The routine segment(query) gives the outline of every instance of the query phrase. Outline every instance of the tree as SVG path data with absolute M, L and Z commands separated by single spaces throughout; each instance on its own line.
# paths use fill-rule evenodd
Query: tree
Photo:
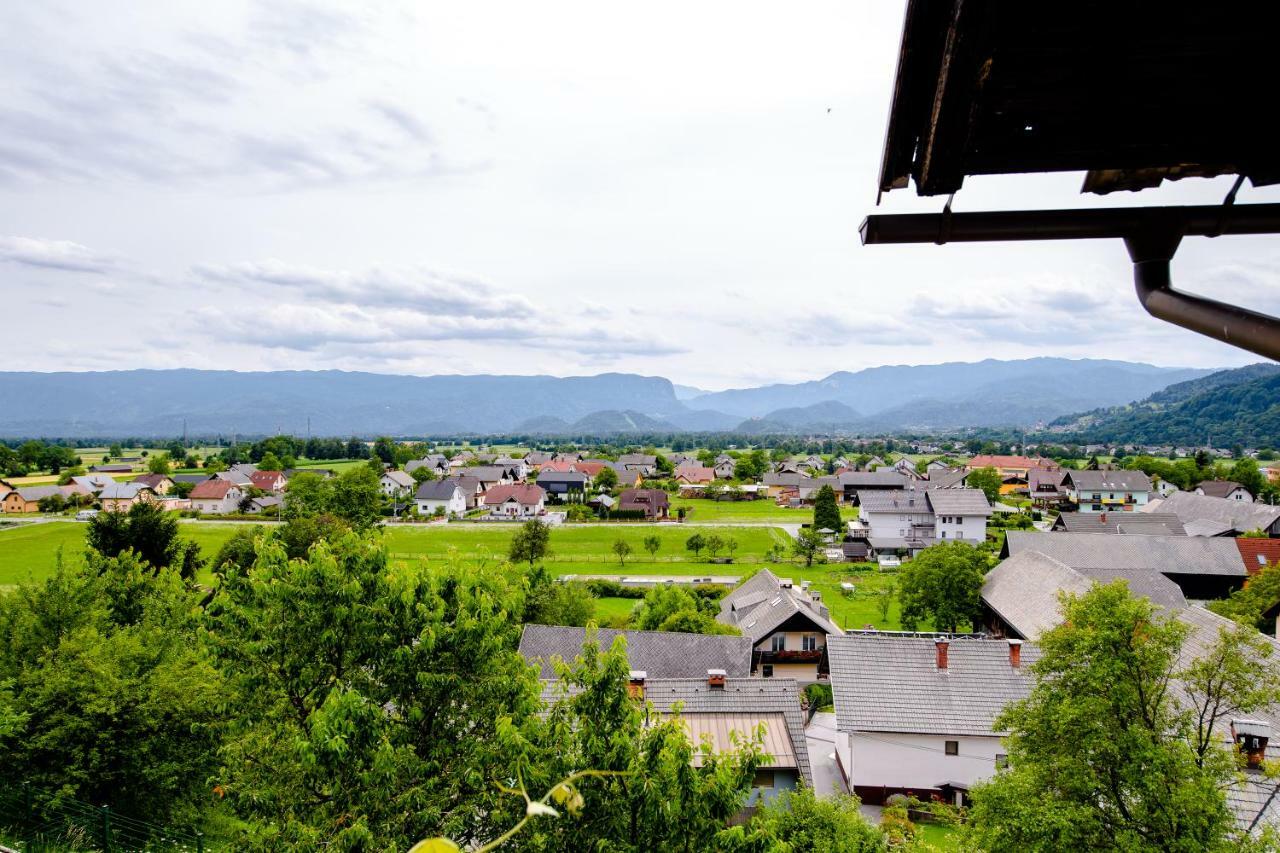
M 706 539 L 699 533 L 695 533 L 687 539 L 685 545 L 686 549 L 694 553 L 696 559 L 699 555 L 701 550 L 706 547 Z
M 813 521 L 813 528 L 820 530 L 824 528 L 839 534 L 843 531 L 843 524 L 835 493 L 830 485 L 824 484 L 817 492 L 815 498 Z
M 337 476 L 333 481 L 331 504 L 326 508 L 328 512 L 344 520 L 357 530 L 369 528 L 379 520 L 384 499 L 380 484 L 380 475 L 363 466 L 356 466 Z
M 60 492 L 40 498 L 37 502 L 37 507 L 40 513 L 61 513 L 66 507 L 67 500 Z
M 881 616 L 882 622 L 887 623 L 892 604 L 896 594 L 896 586 L 891 582 L 876 592 L 875 596 L 877 609 Z
M 655 559 L 657 553 L 660 549 L 662 544 L 661 538 L 655 534 L 651 534 L 644 538 L 642 544 L 644 548 L 650 555 L 651 560 Z
M 373 451 L 373 457 L 378 459 L 385 464 L 394 464 L 395 458 L 396 443 L 390 437 L 384 436 L 379 438 L 374 442 Z
M 269 471 L 282 471 L 286 467 L 283 461 L 272 452 L 268 452 L 260 458 L 257 464 L 260 470 Z
M 417 484 L 437 479 L 435 473 L 428 466 L 424 465 L 416 468 L 409 474 Z
M 898 593 L 901 610 L 901 623 L 906 630 L 914 631 L 926 620 L 938 631 L 957 632 L 962 625 L 967 628 L 976 622 L 981 612 L 980 595 L 988 560 L 986 554 L 975 546 L 962 542 L 950 542 L 931 546 L 903 565 Z
M 184 577 L 193 577 L 200 565 L 199 549 L 195 542 L 182 542 L 179 537 L 177 519 L 150 502 L 141 501 L 131 506 L 128 512 L 100 512 L 88 522 L 85 538 L 87 546 L 93 551 L 107 558 L 117 557 L 130 550 L 155 570 L 176 566 Z
M 999 500 L 1002 482 L 999 472 L 993 467 L 984 467 L 968 472 L 965 483 L 970 487 L 980 489 L 984 494 L 989 502 L 994 503 Z
M 1207 606 L 1210 610 L 1235 621 L 1275 636 L 1275 614 L 1271 612 L 1280 602 L 1280 563 L 1273 563 L 1266 566 L 1257 574 L 1250 577 L 1247 585 L 1233 592 L 1228 599 L 1209 602 Z
M 675 584 L 661 584 L 650 588 L 646 593 L 645 598 L 633 617 L 634 626 L 641 630 L 662 630 L 662 625 L 675 615 L 684 612 L 699 613 L 703 609 L 699 599 L 687 589 Z
M 154 456 L 149 459 L 147 465 L 148 471 L 152 474 L 168 476 L 171 472 L 171 457 L 166 453 L 162 453 Z
M 1159 613 L 1147 599 L 1131 596 L 1121 580 L 1063 600 L 1065 622 L 1041 636 L 1041 657 L 1032 667 L 1036 680 L 1029 697 L 1006 707 L 994 727 L 1008 731 L 1009 768 L 974 789 L 970 831 L 976 848 L 992 851 L 1078 849 L 1197 851 L 1226 849 L 1234 824 L 1223 793 L 1236 775 L 1232 746 L 1219 742 L 1226 719 L 1275 702 L 1277 674 L 1274 662 L 1258 656 L 1267 644 L 1246 630 L 1222 632 L 1204 657 L 1179 670 L 1179 657 L 1189 629 L 1183 622 Z M 1172 687 L 1176 680 L 1187 691 L 1184 701 Z
M 183 462 L 183 468 L 194 469 L 199 468 L 200 460 L 198 455 L 193 453 L 187 453 Z
M 725 831 L 717 840 L 717 849 L 726 853 L 763 853 L 767 851 L 786 851 L 790 853 L 879 853 L 885 849 L 884 835 L 861 815 L 859 798 L 848 794 L 838 794 L 820 799 L 812 788 L 802 787 L 795 790 L 785 792 L 771 802 L 761 805 L 748 823 Z
M 312 516 L 327 512 L 332 503 L 333 482 L 316 473 L 303 471 L 288 480 L 283 507 L 285 518 L 295 518 Z
M 538 566 L 527 571 L 527 589 L 523 617 L 523 623 L 568 626 L 585 626 L 594 614 L 595 598 L 586 585 L 579 582 L 563 582 L 554 577 L 544 566 Z
M 625 559 L 632 553 L 632 547 L 624 538 L 618 538 L 613 544 L 611 549 L 618 558 L 621 565 L 625 565 Z
M 1232 465 L 1228 479 L 1240 483 L 1254 496 L 1259 496 L 1267 480 L 1262 474 L 1256 461 L 1247 457 L 1239 459 Z
M 718 553 L 726 548 L 728 543 L 726 538 L 714 533 L 706 536 L 704 544 L 705 548 L 713 559 L 717 557 Z
M 531 567 L 538 561 L 549 555 L 550 526 L 537 518 L 524 523 L 513 537 L 510 545 L 508 557 L 514 563 L 526 562 Z
M 806 567 L 811 566 L 815 558 L 825 545 L 824 536 L 812 527 L 800 529 L 790 546 L 793 555 L 804 559 Z
M 594 477 L 594 484 L 598 490 L 612 491 L 617 486 L 619 481 L 617 473 L 613 468 L 605 467 Z

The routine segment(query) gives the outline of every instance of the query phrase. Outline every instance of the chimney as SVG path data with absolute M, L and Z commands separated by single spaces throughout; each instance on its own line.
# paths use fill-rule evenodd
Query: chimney
M 1010 666 L 1016 669 L 1020 667 L 1020 657 L 1022 640 L 1014 639 L 1008 639 L 1009 655 Z
M 639 670 L 631 670 L 629 676 L 629 680 L 627 689 L 629 697 L 641 699 L 644 697 L 645 683 L 647 676 L 647 672 Z
M 707 669 L 707 683 L 709 688 L 715 688 L 724 689 L 726 682 L 726 671 L 722 669 Z
M 1265 751 L 1269 741 L 1271 727 L 1269 723 L 1263 721 L 1244 719 L 1233 719 L 1230 724 L 1233 737 L 1240 751 L 1245 755 L 1248 768 L 1254 770 L 1261 769 L 1265 756 Z
M 948 670 L 948 653 L 949 643 L 946 638 L 939 638 L 935 640 L 936 658 L 936 666 L 938 670 Z

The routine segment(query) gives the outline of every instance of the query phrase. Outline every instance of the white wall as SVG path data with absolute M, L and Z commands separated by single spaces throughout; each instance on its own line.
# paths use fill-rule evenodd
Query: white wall
M 947 533 L 945 540 L 949 541 L 957 539 L 972 542 L 980 542 L 985 541 L 987 528 L 986 517 L 982 516 L 944 516 L 940 515 L 935 526 L 935 538 L 940 541 L 944 539 L 943 532 Z M 954 519 L 948 523 L 942 522 L 943 518 Z
M 945 782 L 957 782 L 967 785 L 990 777 L 995 771 L 996 754 L 1006 754 L 1007 750 L 998 737 L 924 735 L 886 732 L 863 732 L 850 734 L 841 731 L 837 736 L 837 745 L 842 763 L 851 773 L 850 785 L 897 788 L 935 788 Z M 948 739 L 959 741 L 959 756 L 945 755 L 945 743 Z

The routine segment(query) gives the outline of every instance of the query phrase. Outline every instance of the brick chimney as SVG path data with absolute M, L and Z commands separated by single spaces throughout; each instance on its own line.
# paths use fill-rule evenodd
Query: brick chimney
M 629 675 L 628 688 L 628 695 L 632 698 L 642 699 L 644 697 L 647 672 L 639 670 L 632 670 Z
M 946 638 L 939 638 L 935 640 L 936 660 L 936 666 L 938 670 L 948 670 L 948 655 L 949 643 Z
M 713 688 L 724 689 L 726 682 L 726 671 L 722 669 L 707 669 L 707 683 L 709 688 Z
M 1240 751 L 1245 755 L 1248 768 L 1256 770 L 1261 769 L 1265 756 L 1265 751 L 1269 741 L 1271 727 L 1269 723 L 1262 721 L 1246 719 L 1233 719 L 1230 724 L 1233 737 Z
M 1016 669 L 1020 667 L 1021 648 L 1023 641 L 1018 639 L 1008 639 L 1009 659 L 1010 666 Z

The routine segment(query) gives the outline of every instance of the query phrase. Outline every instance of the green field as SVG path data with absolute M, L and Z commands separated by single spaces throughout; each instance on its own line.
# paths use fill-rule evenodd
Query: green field
M 706 536 L 714 532 L 738 541 L 734 564 L 709 564 L 705 555 L 696 561 L 683 545 L 694 529 L 669 526 L 600 526 L 582 525 L 553 529 L 547 566 L 556 574 L 697 575 L 747 576 L 763 566 L 798 583 L 807 580 L 819 591 L 839 625 L 857 628 L 869 623 L 886 629 L 899 627 L 896 601 L 886 622 L 880 618 L 874 594 L 894 578 L 865 565 L 844 564 L 818 565 L 808 568 L 793 563 L 765 564 L 762 557 L 775 542 L 789 542 L 786 532 L 770 527 L 697 527 L 696 531 Z M 515 526 L 496 524 L 459 524 L 389 528 L 384 532 L 390 552 L 395 560 L 456 558 L 474 563 L 503 561 Z M 68 561 L 81 558 L 85 525 L 69 521 L 27 525 L 0 530 L 0 588 L 51 575 L 60 550 Z M 208 558 L 238 529 L 238 525 L 201 522 L 180 524 L 182 537 L 197 542 Z M 598 604 L 601 615 L 629 612 L 633 599 L 604 599 Z M 632 545 L 633 552 L 622 566 L 610 548 L 619 537 Z M 641 545 L 643 538 L 657 534 L 663 545 L 653 560 Z M 842 580 L 855 584 L 855 592 L 846 596 L 839 587 Z M 201 579 L 208 583 L 213 577 L 207 571 Z

